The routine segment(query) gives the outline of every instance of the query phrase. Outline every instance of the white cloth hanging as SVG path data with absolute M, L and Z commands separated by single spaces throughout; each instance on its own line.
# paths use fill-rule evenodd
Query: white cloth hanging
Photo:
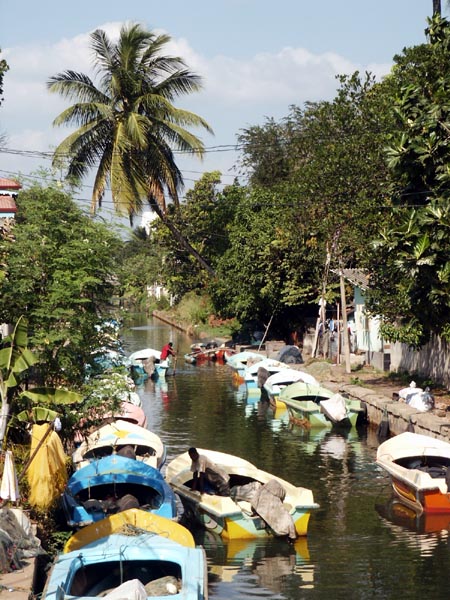
M 20 499 L 18 480 L 12 456 L 12 452 L 8 450 L 5 452 L 4 463 L 4 467 L 0 490 L 0 497 L 4 500 L 9 500 L 14 502 Z

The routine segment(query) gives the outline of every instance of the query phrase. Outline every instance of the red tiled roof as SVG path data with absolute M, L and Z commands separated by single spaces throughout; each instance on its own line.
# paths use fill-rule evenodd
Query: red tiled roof
M 16 212 L 17 208 L 16 209 L 16 204 L 14 200 L 11 196 L 5 195 L 1 195 L 0 193 L 0 213 L 9 212 Z
M 13 180 L 4 178 L 0 178 L 0 190 L 20 190 L 22 187 L 18 182 Z

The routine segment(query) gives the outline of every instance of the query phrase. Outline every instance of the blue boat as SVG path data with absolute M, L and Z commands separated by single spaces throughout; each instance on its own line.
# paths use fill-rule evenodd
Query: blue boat
M 182 600 L 207 600 L 207 563 L 204 549 L 195 547 L 188 547 L 165 537 L 146 532 L 138 531 L 135 535 L 113 534 L 94 541 L 74 551 L 58 555 L 52 567 L 41 600 L 52 600 L 103 597 L 107 600 L 110 594 L 113 598 L 166 599 L 170 596 Z
M 131 508 L 140 508 L 170 519 L 176 518 L 177 511 L 175 494 L 167 483 L 159 470 L 141 461 L 115 454 L 96 460 L 81 468 L 70 477 L 62 498 L 62 504 L 68 525 L 73 528 L 79 528 L 101 520 L 107 515 Z

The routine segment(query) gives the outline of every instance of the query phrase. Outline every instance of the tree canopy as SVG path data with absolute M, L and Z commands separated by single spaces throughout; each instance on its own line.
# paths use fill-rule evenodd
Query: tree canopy
M 45 384 L 52 385 L 66 382 L 81 382 L 84 377 L 84 365 L 90 361 L 92 352 L 103 343 L 96 327 L 102 320 L 109 307 L 115 288 L 116 255 L 122 243 L 120 238 L 103 225 L 84 215 L 69 195 L 56 188 L 35 187 L 21 192 L 17 199 L 18 212 L 12 236 L 0 241 L 1 257 L 6 267 L 4 276 L 0 283 L 0 321 L 14 324 L 22 315 L 27 318 L 30 346 L 38 351 L 41 365 L 45 365 L 45 370 L 42 374 Z
M 397 126 L 391 137 L 388 149 L 389 165 L 392 171 L 394 184 L 393 193 L 395 208 L 390 214 L 390 220 L 382 230 L 375 244 L 378 261 L 372 268 L 372 282 L 369 304 L 371 310 L 383 316 L 383 333 L 386 338 L 401 341 L 417 346 L 427 342 L 431 333 L 436 333 L 450 341 L 450 220 L 450 153 L 448 145 L 450 128 L 450 75 L 448 71 L 450 56 L 450 23 L 436 15 L 429 21 L 428 36 L 430 42 L 422 47 L 407 50 L 396 61 L 393 77 L 398 77 L 399 89 L 395 103 Z
M 204 151 L 203 141 L 187 128 L 200 128 L 212 133 L 211 128 L 204 119 L 192 112 L 176 107 L 174 101 L 179 97 L 201 90 L 201 78 L 189 70 L 182 58 L 163 55 L 162 51 L 171 39 L 168 35 L 159 35 L 136 24 L 122 26 L 117 42 L 112 41 L 102 29 L 91 33 L 91 44 L 94 55 L 94 65 L 100 78 L 97 86 L 88 75 L 69 70 L 54 76 L 48 82 L 48 90 L 76 102 L 54 119 L 54 125 L 74 125 L 79 127 L 56 148 L 54 158 L 55 162 L 68 161 L 68 177 L 82 178 L 92 169 L 96 170 L 92 199 L 92 211 L 99 206 L 109 183 L 116 212 L 129 215 L 131 219 L 148 203 L 175 236 L 206 270 L 213 271 L 166 216 L 166 194 L 177 207 L 184 183 L 182 174 L 176 163 L 174 152 L 188 153 L 201 158 Z

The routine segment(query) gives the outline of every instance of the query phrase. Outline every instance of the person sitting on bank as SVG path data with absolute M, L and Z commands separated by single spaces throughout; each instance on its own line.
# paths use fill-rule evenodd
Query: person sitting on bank
M 191 470 L 193 473 L 193 480 L 192 489 L 203 493 L 207 493 L 222 496 L 230 496 L 229 475 L 223 469 L 210 460 L 207 456 L 199 454 L 196 448 L 192 447 L 188 452 L 192 461 L 191 466 Z
M 160 361 L 166 360 L 169 356 L 175 356 L 176 354 L 173 348 L 173 344 L 174 343 L 170 342 L 164 346 L 161 351 Z

